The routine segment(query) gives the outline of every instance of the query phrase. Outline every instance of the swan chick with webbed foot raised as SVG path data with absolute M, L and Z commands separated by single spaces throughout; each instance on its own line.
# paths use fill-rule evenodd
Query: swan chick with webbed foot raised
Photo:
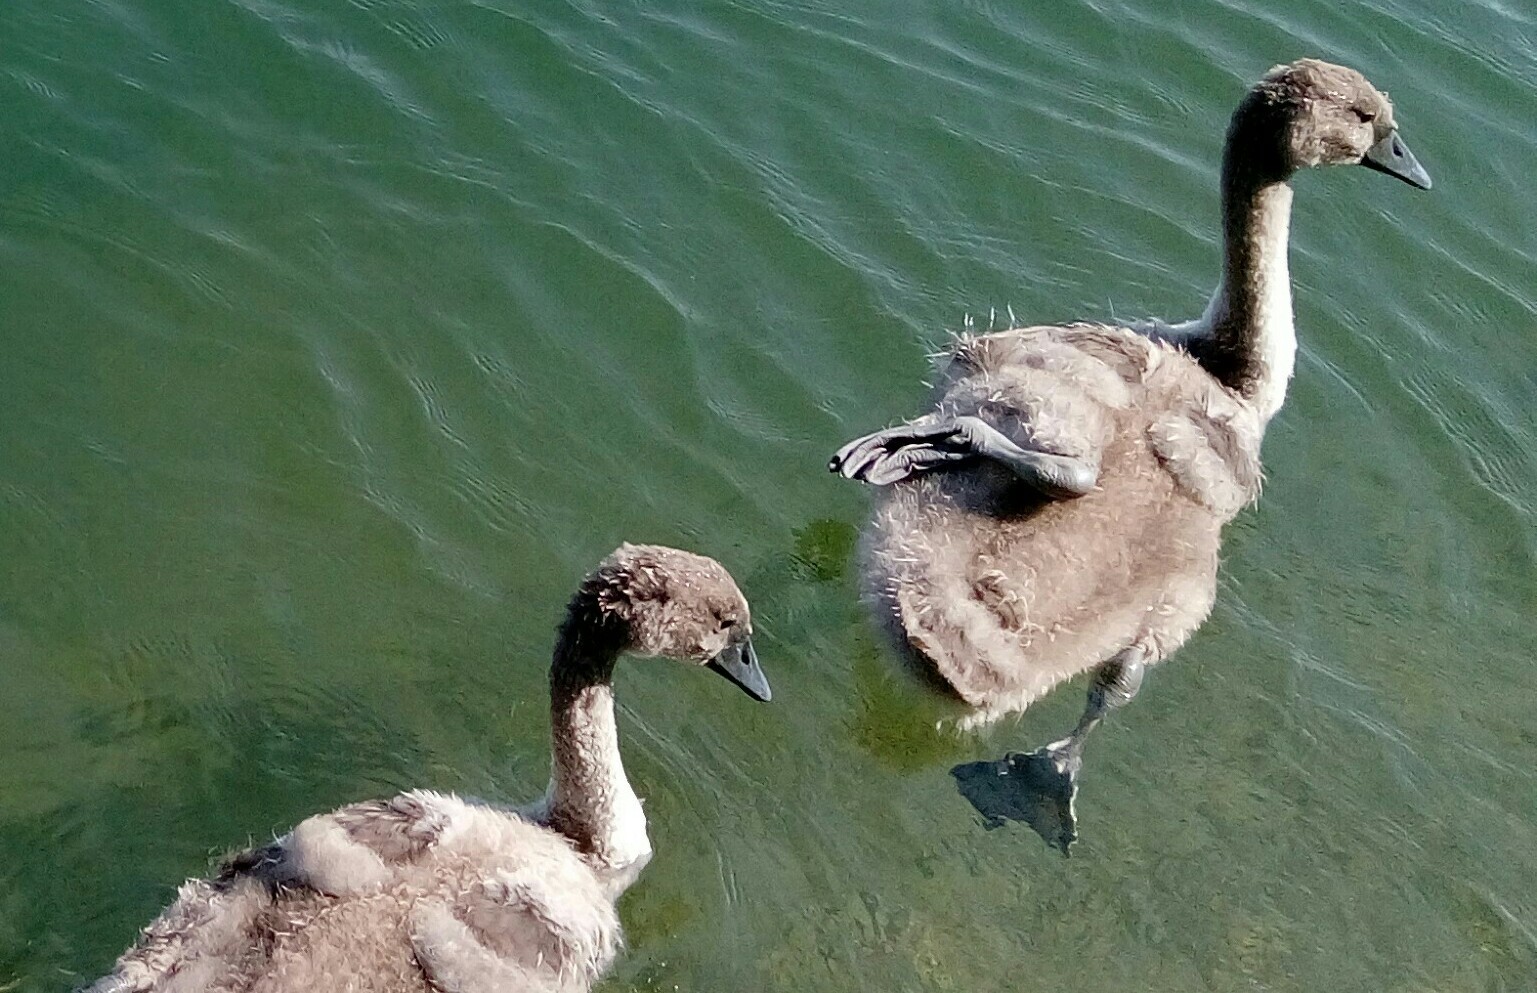
M 1077 833 L 1072 808 L 1085 738 L 1105 716 L 1135 696 L 1145 671 L 1176 650 L 1205 619 L 1214 601 L 1221 528 L 1260 492 L 1260 445 L 1267 425 L 1283 404 L 1296 353 L 1287 252 L 1293 173 L 1312 166 L 1361 164 L 1427 190 L 1431 180 L 1399 137 L 1390 101 L 1355 70 L 1305 58 L 1273 69 L 1241 101 L 1228 127 L 1221 172 L 1224 270 L 1203 316 L 1191 321 L 1025 327 L 961 337 L 941 364 L 931 411 L 913 421 L 854 440 L 832 456 L 831 471 L 881 487 L 860 545 L 866 596 L 903 654 L 972 709 L 962 725 L 979 724 L 1025 708 L 1060 682 L 1092 669 L 1096 672 L 1084 716 L 1070 736 L 1028 756 L 1009 756 L 992 774 L 1010 774 L 1031 794 L 1012 806 L 1064 852 Z
M 644 815 L 621 762 L 611 684 L 619 655 L 665 656 L 717 671 L 759 701 L 771 694 L 752 648 L 749 607 L 729 574 L 713 559 L 659 546 L 624 545 L 587 576 L 569 602 L 550 668 L 552 774 L 544 800 L 522 811 L 420 790 L 311 817 L 271 845 L 234 855 L 211 880 L 192 880 L 89 993 L 290 993 L 333 989 L 359 993 L 581 993 L 606 971 L 622 943 L 615 903 L 652 856 Z

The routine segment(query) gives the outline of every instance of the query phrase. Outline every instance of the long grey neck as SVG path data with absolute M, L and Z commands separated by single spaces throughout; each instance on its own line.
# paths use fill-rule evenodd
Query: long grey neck
M 1250 401 L 1266 422 L 1282 407 L 1297 351 L 1287 254 L 1292 196 L 1288 170 L 1280 168 L 1273 122 L 1256 121 L 1249 101 L 1234 116 L 1225 148 L 1222 173 L 1223 269 L 1221 280 L 1202 317 L 1192 324 L 1186 346 L 1213 376 Z
M 614 666 L 623 645 L 623 633 L 581 592 L 572 601 L 562 628 L 550 671 L 552 755 L 552 776 L 543 820 L 572 841 L 579 851 L 601 866 L 620 871 L 651 854 L 641 804 L 627 780 L 620 755 L 611 682 Z

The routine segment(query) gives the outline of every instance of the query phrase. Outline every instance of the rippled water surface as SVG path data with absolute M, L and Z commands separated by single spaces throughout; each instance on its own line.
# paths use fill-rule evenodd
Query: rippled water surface
M 579 575 L 623 538 L 683 544 L 723 559 L 752 599 L 776 702 L 759 708 L 715 680 L 647 661 L 619 673 L 624 754 L 649 811 L 658 857 L 622 905 L 630 948 L 604 990 L 1375 990 L 1413 993 L 1537 989 L 1537 544 L 1536 17 L 1528 4 L 1418 0 L 1031 3 L 522 0 L 6 0 L 0 14 L 0 990 L 64 990 L 101 972 L 184 879 L 225 850 L 346 801 L 418 784 L 514 801 L 538 794 L 548 771 L 543 675 L 555 620 Z M 895 676 L 857 608 L 850 550 L 867 495 L 822 471 L 833 447 L 915 408 L 931 352 L 969 311 L 1043 319 L 1197 313 L 1215 279 L 1215 168 L 1227 112 L 1258 73 L 1304 53 L 1351 63 L 1393 93 L 1404 135 L 1438 183 L 1428 195 L 1360 169 L 1300 176 L 1292 253 L 1302 354 L 1289 402 L 1266 441 L 1267 492 L 1230 530 L 1219 604 L 1209 624 L 1090 745 L 1075 854 L 1064 860 L 1018 823 L 988 832 L 946 774 L 952 764 L 1039 744 L 1077 716 L 1080 687 L 981 734 L 934 733 L 922 693 Z

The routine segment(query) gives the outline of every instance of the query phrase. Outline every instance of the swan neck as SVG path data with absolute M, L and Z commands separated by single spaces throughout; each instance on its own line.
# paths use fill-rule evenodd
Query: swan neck
M 640 802 L 627 779 L 620 754 L 612 687 L 613 670 L 626 641 L 623 627 L 605 615 L 596 602 L 579 593 L 572 602 L 561 630 L 550 671 L 552 756 L 552 776 L 547 799 L 547 825 L 569 838 L 579 851 L 599 864 L 620 868 L 650 854 Z
M 1236 112 L 1225 149 L 1222 175 L 1223 267 L 1221 280 L 1203 319 L 1210 332 L 1197 356 L 1212 375 L 1252 403 L 1266 421 L 1281 407 L 1295 363 L 1296 343 L 1288 262 L 1289 227 L 1293 192 L 1289 184 L 1290 171 L 1279 165 L 1278 138 L 1273 126 L 1246 103 Z

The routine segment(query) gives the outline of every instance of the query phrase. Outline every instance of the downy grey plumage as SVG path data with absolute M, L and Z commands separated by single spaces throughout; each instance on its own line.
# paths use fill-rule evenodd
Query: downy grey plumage
M 1034 754 L 1065 780 L 1052 786 L 1065 799 L 1063 848 L 1073 839 L 1071 805 L 1084 737 L 1107 711 L 1134 696 L 1145 668 L 1169 656 L 1203 621 L 1213 605 L 1222 526 L 1260 493 L 1260 444 L 1269 421 L 1282 406 L 1296 351 L 1287 256 L 1292 173 L 1313 165 L 1364 164 L 1426 189 L 1431 181 L 1399 139 L 1390 102 L 1355 70 L 1307 59 L 1272 69 L 1243 99 L 1230 121 L 1222 165 L 1223 268 L 1220 282 L 1202 317 L 1185 323 L 1075 324 L 962 335 L 942 362 L 930 412 L 906 424 L 854 440 L 833 456 L 832 471 L 882 486 L 861 545 L 865 589 L 879 622 L 916 667 L 971 708 L 963 726 L 1023 710 L 1062 680 L 1096 669 L 1088 707 L 1074 734 Z
M 620 760 L 612 697 L 612 670 L 620 653 L 667 656 L 719 671 L 757 699 L 768 700 L 769 690 L 751 646 L 749 607 L 728 572 L 712 559 L 664 547 L 624 545 L 588 576 L 570 602 L 550 668 L 552 777 L 545 799 L 523 812 L 420 789 L 309 818 L 273 844 L 233 856 L 213 879 L 190 881 L 90 993 L 295 993 L 337 989 L 361 993 L 485 993 L 519 991 L 573 993 L 587 989 L 611 964 L 622 942 L 614 903 L 652 856 L 644 815 Z

